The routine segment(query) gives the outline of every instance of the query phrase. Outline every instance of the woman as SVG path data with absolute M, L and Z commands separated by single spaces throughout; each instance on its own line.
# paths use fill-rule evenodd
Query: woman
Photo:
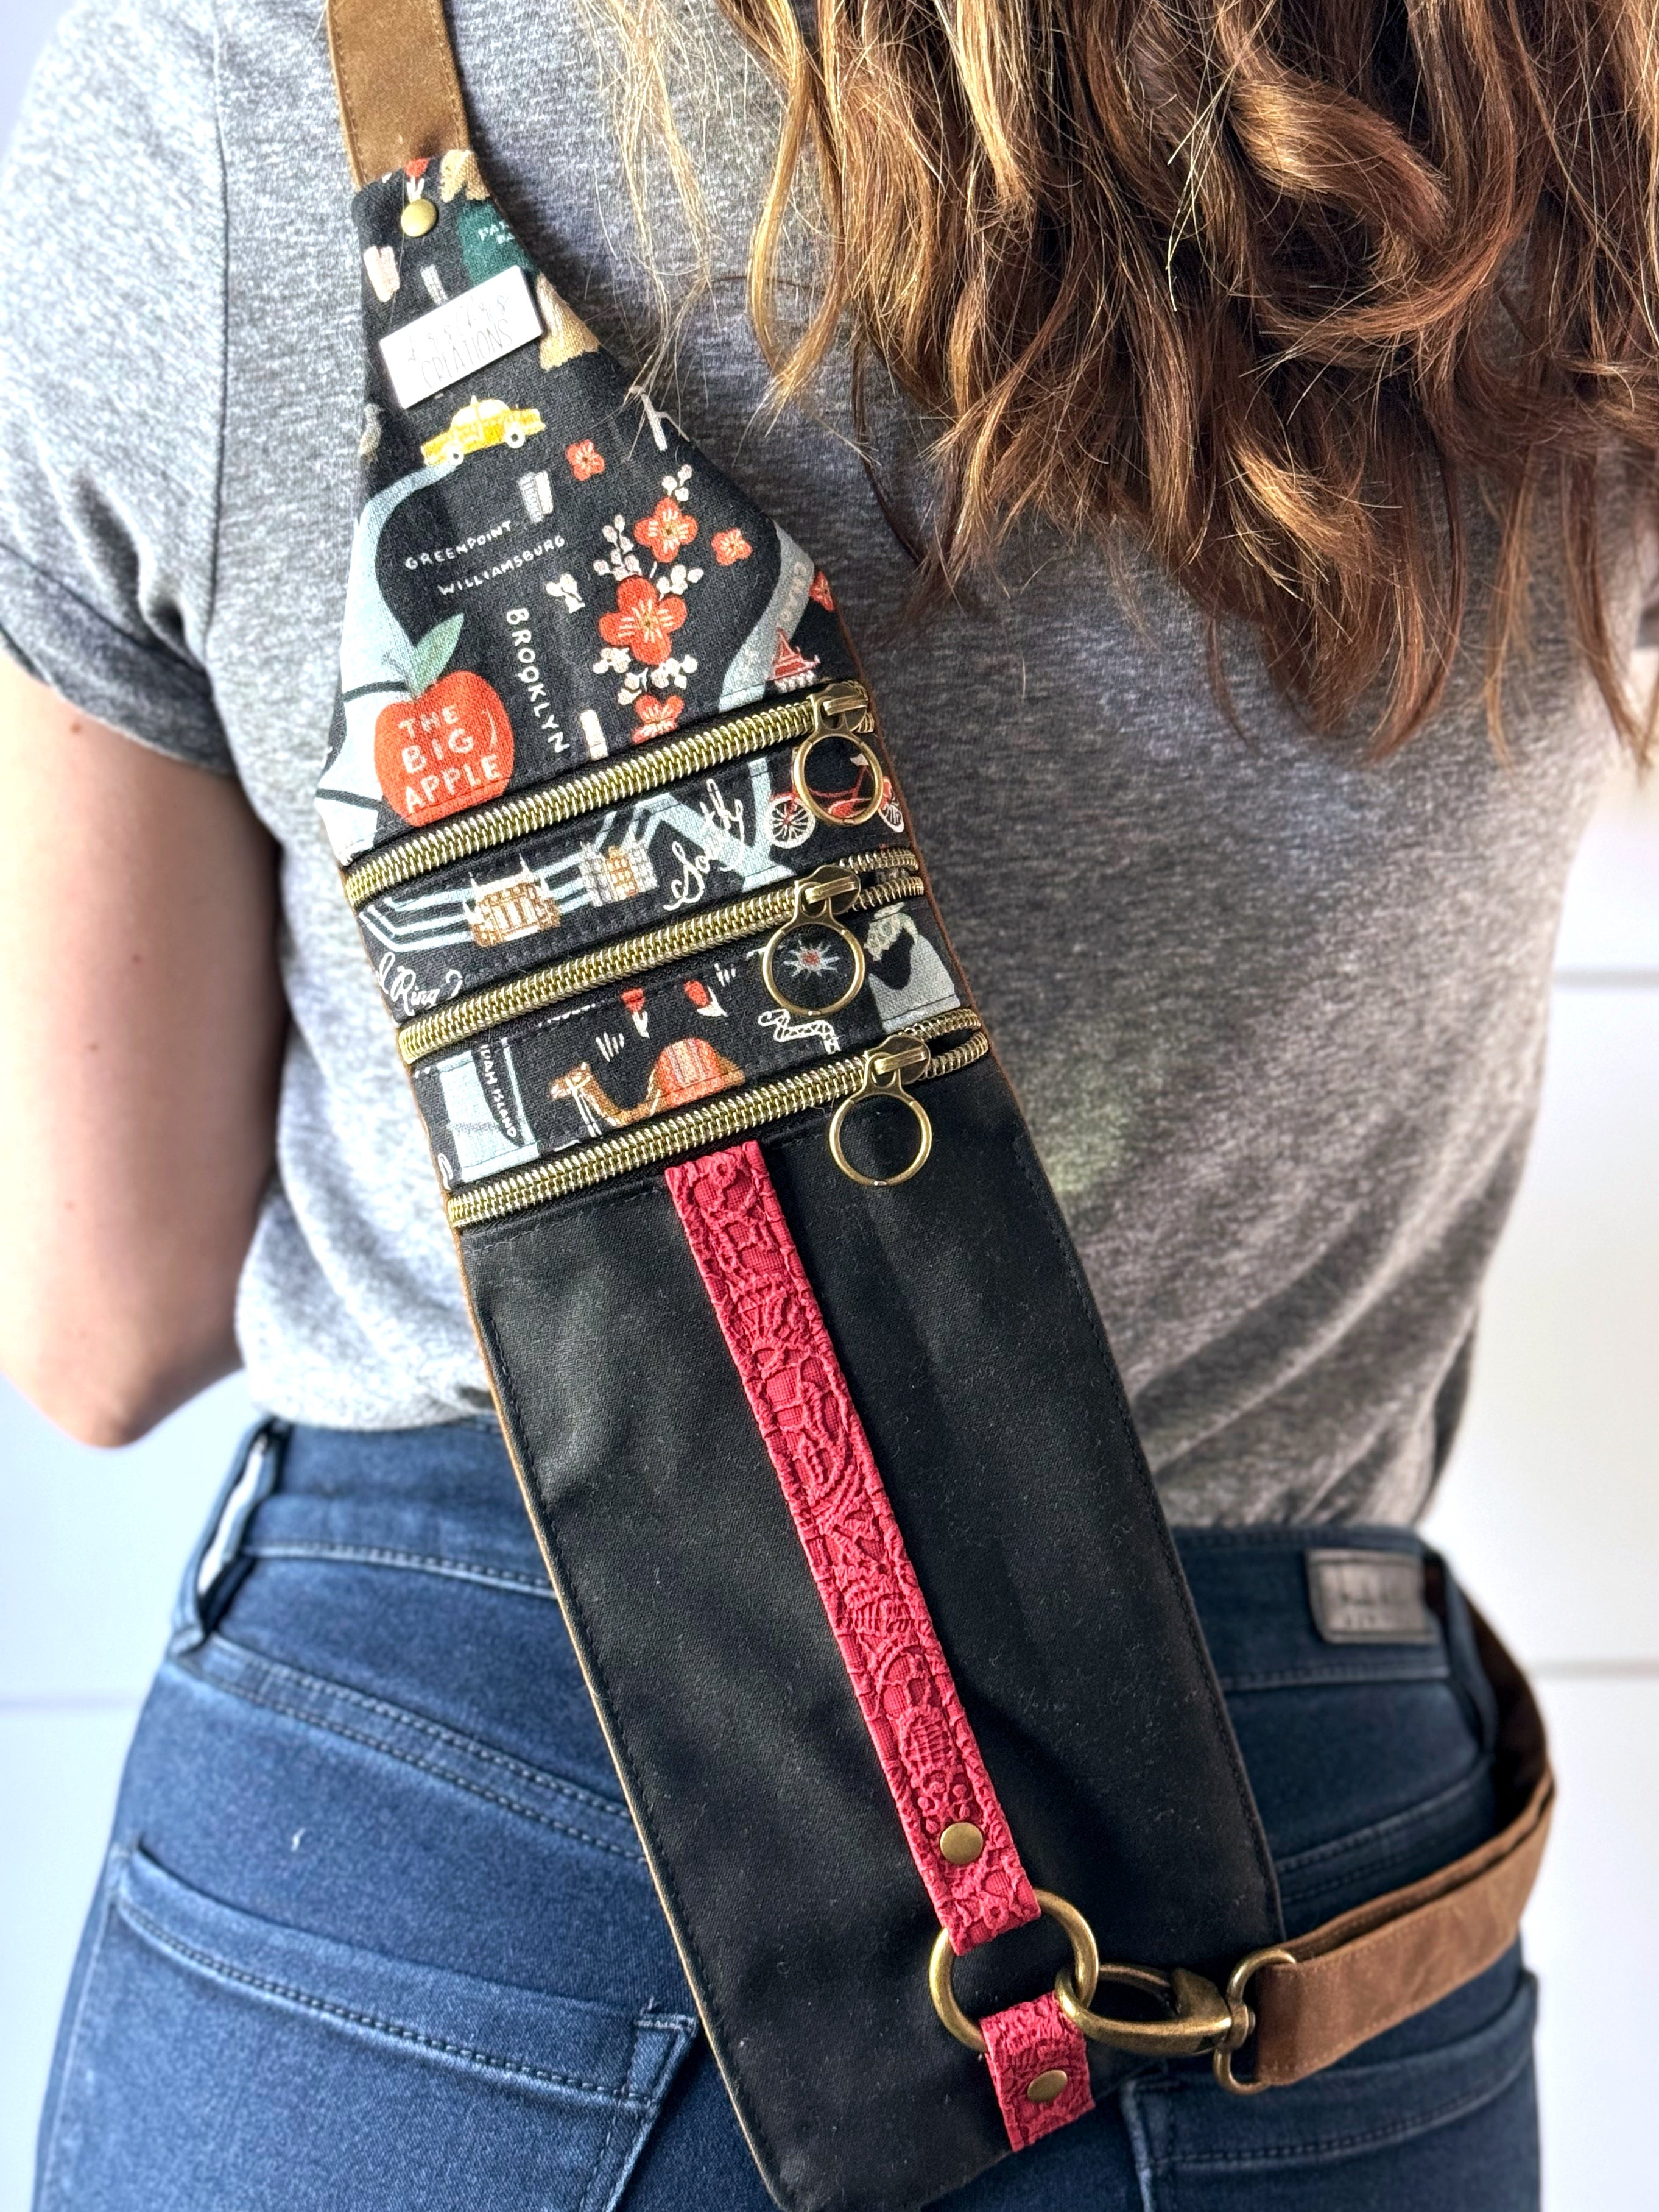
M 565 298 L 637 359 L 667 306 L 675 341 L 657 393 L 825 564 L 861 643 L 956 939 L 1091 1274 L 1244 1746 L 1292 1926 L 1308 1925 L 1468 1850 L 1492 1826 L 1492 1705 L 1456 1595 L 1359 1644 L 1320 1625 L 1295 1575 L 1332 1531 L 1403 1553 L 1455 1430 L 1480 1278 L 1517 1178 L 1535 1100 L 1560 884 L 1617 732 L 1643 740 L 1622 675 L 1653 572 L 1659 114 L 1635 3 L 1517 25 L 1495 5 L 1244 14 L 1230 7 L 821 13 L 810 39 L 781 8 L 627 13 L 607 27 L 461 0 L 453 20 L 481 162 Z M 330 718 L 361 415 L 345 181 L 314 7 L 92 0 L 47 58 L 8 173 L 21 216 L 0 252 L 0 625 L 9 642 L 6 1110 L 31 1163 L 8 1212 L 1 1358 L 46 1411 L 98 1442 L 130 1437 L 239 1357 L 269 1411 L 187 1574 L 173 1648 L 140 1728 L 42 2123 L 39 2206 L 690 2204 L 764 2201 L 705 2048 L 516 1499 L 391 1043 L 310 810 Z M 1433 2203 L 1515 2208 L 1536 2201 L 1529 1984 L 1515 1955 L 1321 2077 L 1244 2107 L 1184 2064 L 1147 2069 L 1094 2115 L 960 2192 L 963 2206 Z M 760 331 L 795 403 L 772 419 Z M 784 192 L 809 148 L 820 211 Z

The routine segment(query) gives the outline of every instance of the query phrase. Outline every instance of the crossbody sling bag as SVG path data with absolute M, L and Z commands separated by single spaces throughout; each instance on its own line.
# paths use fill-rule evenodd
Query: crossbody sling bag
M 1214 1674 L 1091 1295 L 951 947 L 829 579 L 630 380 L 530 260 L 474 155 L 440 0 L 330 0 L 329 27 L 362 254 L 367 402 L 336 719 L 317 799 L 425 1122 L 477 1334 L 523 1493 L 715 2057 L 766 2186 L 783 2206 L 890 2212 L 929 2201 L 1063 2124 L 1147 2057 L 1208 2053 L 1226 2087 L 1253 2091 L 1299 2079 L 1483 1971 L 1511 1943 L 1541 1852 L 1552 1794 L 1541 1723 L 1522 1678 L 1486 1631 L 1481 1649 L 1502 1705 L 1499 1835 L 1436 1875 L 1287 1940 L 1268 1848 Z

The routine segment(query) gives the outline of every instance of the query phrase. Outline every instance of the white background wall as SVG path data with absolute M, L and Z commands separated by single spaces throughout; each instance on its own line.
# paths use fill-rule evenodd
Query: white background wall
M 1659 1122 L 1659 795 L 1621 777 L 1611 791 L 1576 872 L 1559 951 L 1548 1084 L 1533 1160 L 1490 1287 L 1470 1416 L 1430 1528 L 1540 1681 L 1553 1734 L 1563 1804 L 1527 1935 L 1545 1984 L 1541 2048 L 1548 2212 L 1659 2212 L 1650 2112 L 1659 2082 L 1659 1183 L 1652 1167 Z M 58 2000 L 97 1869 L 124 1745 L 162 1639 L 179 1567 L 250 1409 L 238 1381 L 209 1393 L 132 1450 L 103 1456 L 66 1443 L 0 1382 L 0 2212 L 23 2212 L 33 2134 Z M 0 0 L 0 139 L 7 134 L 28 63 L 58 13 L 61 0 Z

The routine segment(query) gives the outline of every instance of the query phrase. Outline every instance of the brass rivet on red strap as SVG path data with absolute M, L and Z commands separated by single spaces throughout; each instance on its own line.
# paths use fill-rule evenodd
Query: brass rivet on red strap
M 975 1863 L 982 1854 L 985 1839 L 980 1828 L 971 1821 L 953 1822 L 944 1829 L 938 1840 L 938 1848 L 942 1857 L 951 1865 L 966 1866 Z
M 1067 2087 L 1068 2075 L 1064 2069 L 1052 2069 L 1041 2073 L 1029 2083 L 1025 2093 L 1028 2100 L 1038 2106 L 1044 2106 L 1054 2102 Z
M 430 200 L 421 198 L 406 202 L 400 216 L 400 228 L 406 236 L 415 238 L 428 234 L 439 222 L 438 209 Z

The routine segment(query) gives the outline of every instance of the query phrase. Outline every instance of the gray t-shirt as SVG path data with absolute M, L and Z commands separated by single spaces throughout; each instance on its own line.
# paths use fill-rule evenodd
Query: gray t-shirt
M 1610 755 L 1604 714 L 1568 648 L 1551 543 L 1540 562 L 1529 657 L 1511 688 L 1508 760 L 1495 759 L 1483 724 L 1476 646 L 1431 729 L 1384 768 L 1299 734 L 1242 641 L 1231 654 L 1240 735 L 1208 690 L 1201 627 L 1183 598 L 1131 562 L 1120 592 L 1097 556 L 1026 538 L 976 608 L 905 617 L 912 578 L 848 439 L 844 386 L 830 379 L 820 420 L 756 421 L 766 380 L 741 308 L 748 234 L 774 107 L 711 0 L 692 1 L 711 58 L 694 147 L 714 221 L 714 292 L 681 338 L 672 411 L 826 566 L 867 662 L 948 922 L 1085 1259 L 1169 1510 L 1180 1522 L 1407 1518 L 1426 1501 L 1491 1250 L 1518 1179 L 1541 1077 L 1551 952 L 1565 869 Z M 420 1125 L 311 803 L 330 718 L 360 433 L 359 272 L 318 0 L 82 0 L 44 61 L 5 176 L 0 283 L 0 629 L 24 663 L 81 707 L 152 746 L 237 775 L 282 847 L 283 968 L 294 1020 L 281 1103 L 280 1164 L 243 1277 L 239 1328 L 256 1397 L 290 1418 L 348 1427 L 435 1423 L 478 1411 L 485 1388 Z M 486 169 L 557 284 L 604 335 L 626 346 L 649 307 L 585 12 L 573 0 L 457 0 L 457 44 Z M 1632 633 L 1642 590 L 1631 507 L 1608 523 L 1620 618 Z M 911 433 L 890 407 L 880 457 L 899 476 Z M 658 230 L 670 273 L 687 252 L 668 202 Z M 1477 617 L 1492 537 L 1476 518 Z

